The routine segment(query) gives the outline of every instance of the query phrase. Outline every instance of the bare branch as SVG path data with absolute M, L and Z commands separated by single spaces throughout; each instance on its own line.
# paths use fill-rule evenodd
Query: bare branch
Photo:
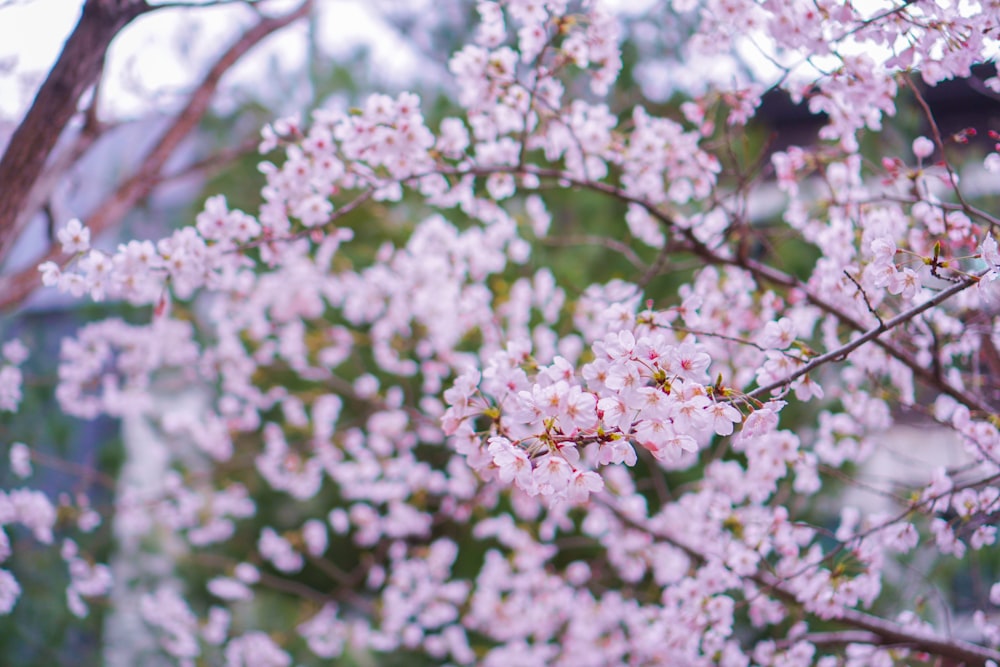
M 28 200 L 18 216 L 17 228 L 21 230 L 38 210 L 45 209 L 50 218 L 51 223 L 56 224 L 51 208 L 53 192 L 58 185 L 65 180 L 66 174 L 89 151 L 92 146 L 114 126 L 100 121 L 97 112 L 100 96 L 100 77 L 93 87 L 90 103 L 84 113 L 84 123 L 69 147 L 63 149 L 51 158 L 49 164 L 35 183 Z
M 193 175 L 212 171 L 232 162 L 241 157 L 254 151 L 259 144 L 259 139 L 253 138 L 233 147 L 225 147 L 206 157 L 167 174 L 161 174 L 157 184 L 178 181 Z
M 875 634 L 867 631 L 857 630 L 847 630 L 836 632 L 811 633 L 792 639 L 783 639 L 776 642 L 776 646 L 780 649 L 788 648 L 798 641 L 805 641 L 818 646 L 836 646 L 854 643 L 871 644 L 880 644 L 880 638 Z

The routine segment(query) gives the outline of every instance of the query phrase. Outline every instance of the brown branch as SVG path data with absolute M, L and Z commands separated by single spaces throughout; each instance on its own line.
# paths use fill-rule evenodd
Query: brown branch
M 776 269 L 749 259 L 733 260 L 725 259 L 709 254 L 716 262 L 732 264 L 750 271 L 756 278 L 791 288 L 798 288 L 809 302 L 836 318 L 843 324 L 861 333 L 868 333 L 864 325 L 847 314 L 825 299 L 805 288 L 797 279 Z M 876 336 L 871 342 L 876 345 L 909 368 L 916 378 L 950 396 L 970 409 L 986 415 L 993 414 L 994 410 L 979 398 L 953 385 L 941 378 L 936 377 L 933 370 L 920 363 L 910 354 L 889 340 Z
M 817 646 L 837 646 L 849 644 L 880 644 L 879 636 L 871 632 L 860 630 L 847 630 L 845 631 L 808 633 L 800 637 L 778 640 L 775 645 L 780 649 L 786 649 L 800 641 L 805 641 Z
M 134 174 L 122 182 L 112 194 L 104 200 L 85 221 L 94 237 L 119 224 L 130 211 L 151 193 L 164 177 L 163 170 L 168 160 L 196 127 L 206 112 L 224 74 L 253 47 L 276 31 L 305 16 L 311 8 L 312 0 L 304 0 L 298 8 L 282 16 L 263 19 L 245 33 L 221 55 L 192 93 L 184 107 L 174 118 L 155 146 L 145 155 Z M 36 289 L 40 281 L 37 269 L 32 268 L 0 278 L 0 310 L 17 305 Z M 59 247 L 53 245 L 39 262 L 60 260 L 62 254 Z M 2 238 L 0 238 L 0 252 L 2 252 Z
M 81 478 L 84 483 L 95 483 L 109 490 L 114 490 L 117 485 L 116 478 L 90 466 L 47 454 L 33 448 L 30 451 L 30 459 L 38 465 Z
M 884 19 L 898 14 L 905 13 L 905 10 L 915 3 L 916 0 L 903 0 L 903 4 L 886 10 L 876 15 L 861 21 L 859 24 L 836 39 L 837 44 L 838 43 L 873 24 Z
M 958 178 L 948 159 L 944 142 L 935 118 L 926 100 L 908 74 L 902 74 L 901 78 L 906 86 L 911 90 L 918 105 L 921 109 L 931 130 L 933 141 L 941 156 L 941 161 L 947 172 L 950 184 L 963 210 L 969 211 L 970 207 L 963 194 L 958 184 Z
M 673 248 L 669 238 L 664 238 L 664 242 L 657 255 L 654 261 L 638 280 L 637 285 L 645 292 L 650 282 L 664 271 L 668 265 L 670 252 Z
M 25 117 L 13 134 L 0 162 L 0 260 L 4 259 L 34 212 L 29 204 L 38 199 L 35 188 L 63 131 L 77 111 L 81 97 L 99 78 L 103 70 L 107 50 L 114 37 L 132 20 L 151 9 L 145 0 L 87 0 L 79 21 L 67 41 L 57 61 L 43 83 Z
M 712 264 L 732 265 L 745 269 L 757 279 L 801 292 L 806 300 L 852 329 L 865 335 L 871 333 L 866 326 L 820 295 L 812 291 L 797 278 L 776 268 L 756 261 L 748 257 L 730 257 L 717 254 L 700 242 L 690 230 L 677 225 L 671 215 L 649 201 L 632 195 L 620 188 L 610 184 L 583 179 L 558 169 L 535 167 L 531 165 L 512 167 L 480 167 L 444 170 L 440 173 L 483 175 L 496 172 L 517 173 L 529 173 L 542 178 L 554 179 L 578 187 L 605 194 L 625 203 L 635 204 L 643 208 L 661 224 L 681 235 L 690 245 L 690 251 L 703 260 Z M 871 342 L 908 367 L 916 378 L 950 396 L 972 410 L 989 415 L 995 411 L 984 401 L 936 376 L 933 371 L 917 361 L 913 356 L 892 342 L 875 335 Z

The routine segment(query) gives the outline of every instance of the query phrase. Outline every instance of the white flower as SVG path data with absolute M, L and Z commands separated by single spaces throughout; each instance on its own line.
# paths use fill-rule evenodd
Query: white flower
M 603 479 L 596 473 L 592 471 L 585 471 L 577 470 L 573 472 L 567 491 L 567 497 L 572 502 L 582 502 L 586 501 L 590 493 L 599 492 L 604 488 Z
M 984 160 L 984 168 L 991 173 L 1000 173 L 1000 154 L 993 152 L 986 156 Z
M 61 244 L 63 252 L 70 255 L 87 251 L 90 247 L 90 230 L 82 224 L 79 219 L 74 218 L 69 221 L 66 226 L 57 232 L 57 237 Z
M 986 238 L 980 244 L 979 249 L 981 258 L 988 264 L 988 272 L 982 276 L 979 285 L 981 289 L 996 280 L 1000 275 L 1000 252 L 996 241 L 991 234 L 987 234 Z
M 893 239 L 886 237 L 881 237 L 873 240 L 870 245 L 870 249 L 874 256 L 873 260 L 873 264 L 878 265 L 888 265 L 893 263 L 897 249 Z
M 511 444 L 507 439 L 499 437 L 492 437 L 488 449 L 489 453 L 493 456 L 493 462 L 498 467 L 500 479 L 507 483 L 516 480 L 517 485 L 531 494 L 534 488 L 534 482 L 532 474 L 532 465 L 524 450 Z
M 994 269 L 1000 265 L 1000 252 L 996 241 L 991 234 L 988 234 L 979 247 L 982 258 L 985 261 Z
M 770 321 L 766 323 L 760 339 L 760 346 L 771 349 L 786 349 L 793 343 L 796 337 L 795 327 L 793 321 L 789 318 L 783 317 L 777 321 Z
M 9 454 L 11 470 L 14 474 L 21 478 L 28 478 L 32 473 L 32 469 L 30 461 L 30 451 L 26 445 L 22 443 L 15 443 L 11 446 Z
M 912 149 L 915 156 L 919 159 L 923 159 L 928 157 L 934 153 L 934 143 L 926 137 L 921 136 L 913 140 Z

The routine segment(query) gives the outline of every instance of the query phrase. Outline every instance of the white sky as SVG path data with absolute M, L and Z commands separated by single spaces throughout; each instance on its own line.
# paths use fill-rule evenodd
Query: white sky
M 105 100 L 111 100 L 115 116 L 140 114 L 152 102 L 160 103 L 186 91 L 211 61 L 257 19 L 252 10 L 237 3 L 224 6 L 161 10 L 136 19 L 117 38 L 109 51 L 107 75 L 102 93 Z M 19 0 L 7 5 L 0 0 L 0 118 L 10 119 L 22 113 L 30 103 L 40 79 L 53 64 L 79 16 L 83 0 Z M 399 39 L 394 39 L 369 0 L 318 0 L 318 38 L 325 52 L 336 55 L 363 43 L 370 45 L 381 73 L 403 80 L 418 75 L 417 58 Z M 294 71 L 305 58 L 305 25 L 300 22 L 267 40 L 227 75 L 227 83 L 241 83 L 262 88 L 267 82 L 267 64 L 275 58 L 285 71 Z M 270 13 L 281 13 L 297 3 L 292 0 L 270 0 L 259 5 Z

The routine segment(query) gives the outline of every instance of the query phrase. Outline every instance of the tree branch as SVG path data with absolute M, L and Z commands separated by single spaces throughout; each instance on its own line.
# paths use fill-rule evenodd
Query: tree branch
M 755 389 L 749 393 L 746 397 L 753 398 L 786 386 L 815 369 L 830 362 L 843 360 L 854 350 L 868 342 L 875 340 L 884 333 L 910 320 L 921 313 L 944 302 L 948 299 L 978 282 L 978 278 L 967 278 L 938 293 L 935 297 L 924 302 L 869 330 L 862 335 L 836 349 L 830 351 L 814 358 L 786 377 Z
M 146 154 L 133 175 L 122 182 L 112 194 L 101 203 L 85 222 L 95 237 L 120 223 L 139 202 L 148 197 L 164 177 L 163 170 L 168 160 L 196 127 L 206 112 L 224 74 L 252 48 L 268 36 L 307 15 L 313 0 L 304 0 L 297 8 L 285 15 L 263 19 L 245 33 L 221 55 L 192 93 L 182 110 L 174 118 L 155 146 Z M 24 300 L 40 283 L 38 272 L 34 265 L 28 269 L 0 278 L 0 309 L 10 308 Z M 57 261 L 62 253 L 58 246 L 53 245 L 38 262 Z
M 6 257 L 35 210 L 29 204 L 36 196 L 35 189 L 47 163 L 64 129 L 77 112 L 79 102 L 84 92 L 98 80 L 103 70 L 106 53 L 111 41 L 129 22 L 151 9 L 145 0 L 86 0 L 80 19 L 67 41 L 57 61 L 42 85 L 25 117 L 13 134 L 0 163 L 0 260 Z

